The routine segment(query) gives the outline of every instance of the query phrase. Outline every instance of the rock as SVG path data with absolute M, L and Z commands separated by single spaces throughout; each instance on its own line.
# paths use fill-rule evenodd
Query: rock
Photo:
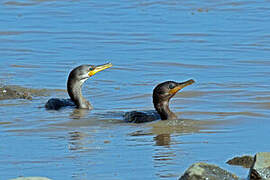
M 238 180 L 239 178 L 235 175 L 227 171 L 222 169 L 217 166 L 205 163 L 199 162 L 201 163 L 195 163 L 188 168 L 184 174 L 184 175 L 179 178 L 179 180 Z
M 251 167 L 253 163 L 254 157 L 250 156 L 246 156 L 248 155 L 240 157 L 235 157 L 232 159 L 227 161 L 226 163 L 230 165 L 236 165 L 241 166 L 245 168 L 249 168 Z
M 270 178 L 270 152 L 260 152 L 255 155 L 254 161 L 252 167 L 250 168 L 249 177 L 250 180 L 269 180 Z
M 35 89 L 27 88 L 19 86 L 13 85 L 0 85 L 0 100 L 13 99 L 23 99 L 32 100 L 32 96 L 47 96 L 48 94 L 51 90 L 43 89 Z M 60 90 L 56 90 L 54 91 L 58 91 Z
M 2 86 L 4 87 L 0 87 L 0 100 L 11 99 L 26 99 L 31 100 L 32 98 L 33 97 L 29 93 L 25 91 L 21 91 L 15 90 L 15 89 L 8 86 Z
M 51 180 L 51 179 L 44 177 L 19 177 L 14 179 L 9 179 L 12 180 Z

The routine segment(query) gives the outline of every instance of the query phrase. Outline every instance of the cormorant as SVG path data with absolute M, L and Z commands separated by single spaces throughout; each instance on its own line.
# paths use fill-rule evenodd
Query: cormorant
M 85 109 L 92 109 L 92 107 L 89 101 L 88 101 L 83 97 L 81 89 L 83 84 L 88 78 L 92 76 L 98 72 L 111 67 L 112 65 L 111 63 L 107 63 L 105 64 L 96 66 L 94 65 L 81 65 L 75 68 L 70 72 L 67 83 L 67 90 L 70 97 L 70 99 L 61 99 L 55 98 L 49 99 L 45 106 L 47 108 L 45 109 L 57 110 L 65 106 L 75 106 L 76 108 Z
M 152 111 L 144 112 L 136 111 L 128 112 L 124 114 L 124 121 L 128 122 L 139 123 L 148 122 L 153 121 L 159 119 L 164 120 L 173 119 L 177 119 L 177 116 L 170 110 L 169 106 L 169 102 L 172 97 L 180 90 L 185 87 L 194 83 L 195 81 L 191 79 L 190 80 L 183 82 L 180 83 L 172 81 L 167 81 L 159 84 L 154 88 L 152 97 L 153 99 L 153 103 L 156 111 Z

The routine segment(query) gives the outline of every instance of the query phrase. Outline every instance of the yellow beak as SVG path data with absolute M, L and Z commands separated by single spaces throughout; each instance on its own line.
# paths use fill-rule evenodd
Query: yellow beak
M 105 64 L 96 66 L 93 70 L 89 71 L 88 75 L 91 76 L 92 76 L 98 72 L 99 72 L 108 68 L 112 67 L 112 64 L 111 63 L 107 63 Z
M 180 83 L 175 87 L 169 91 L 170 94 L 174 94 L 178 92 L 180 90 L 189 85 L 193 84 L 195 81 L 191 79 L 190 80 Z

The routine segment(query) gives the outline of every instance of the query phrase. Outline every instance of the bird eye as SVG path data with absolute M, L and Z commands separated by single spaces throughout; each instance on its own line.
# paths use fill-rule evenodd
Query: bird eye
M 171 89 L 172 89 L 176 86 L 174 84 L 170 84 L 169 87 Z

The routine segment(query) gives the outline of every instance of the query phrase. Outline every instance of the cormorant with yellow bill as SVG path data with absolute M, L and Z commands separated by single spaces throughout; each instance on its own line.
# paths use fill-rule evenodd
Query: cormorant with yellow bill
M 75 68 L 70 72 L 67 83 L 67 90 L 70 97 L 70 99 L 61 99 L 55 98 L 49 99 L 45 106 L 47 110 L 48 109 L 57 110 L 65 106 L 75 106 L 76 108 L 87 109 L 92 109 L 92 107 L 89 101 L 88 101 L 83 97 L 81 89 L 83 84 L 88 78 L 92 76 L 98 72 L 111 67 L 112 66 L 111 62 L 106 64 L 96 66 L 92 65 L 81 65 Z
M 169 106 L 169 102 L 172 97 L 180 90 L 185 87 L 194 83 L 195 81 L 191 79 L 190 80 L 183 82 L 180 83 L 172 81 L 167 81 L 159 84 L 154 88 L 152 97 L 153 99 L 153 103 L 156 111 L 143 112 L 137 111 L 128 112 L 124 114 L 124 120 L 127 122 L 139 123 L 150 122 L 159 119 L 164 120 L 173 119 L 177 119 L 177 116 L 170 110 Z

